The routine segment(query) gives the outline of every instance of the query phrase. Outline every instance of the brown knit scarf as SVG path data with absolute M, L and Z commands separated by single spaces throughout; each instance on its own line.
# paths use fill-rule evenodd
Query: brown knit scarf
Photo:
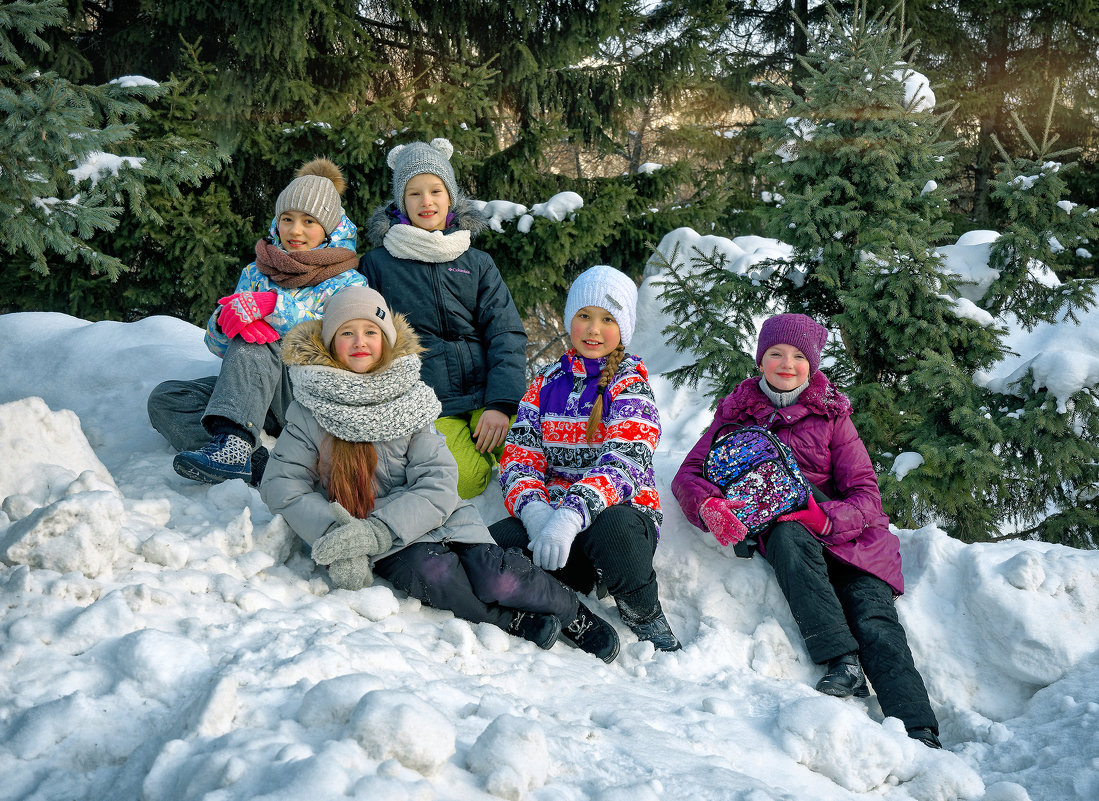
M 349 248 L 329 247 L 289 253 L 261 238 L 256 244 L 256 265 L 260 272 L 269 277 L 282 288 L 291 289 L 317 285 L 328 279 L 357 266 L 357 255 Z

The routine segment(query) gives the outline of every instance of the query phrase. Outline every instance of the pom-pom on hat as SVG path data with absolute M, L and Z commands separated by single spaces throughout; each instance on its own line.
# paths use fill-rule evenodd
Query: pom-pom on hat
M 808 361 L 811 374 L 817 371 L 822 351 L 827 339 L 827 329 L 806 315 L 798 313 L 787 313 L 769 317 L 760 328 L 756 356 L 756 365 L 760 365 L 767 349 L 778 344 L 790 345 L 801 351 Z
M 444 138 L 436 138 L 429 142 L 416 142 L 405 145 L 396 145 L 387 156 L 387 163 L 393 172 L 393 184 L 394 198 L 402 213 L 408 214 L 404 204 L 405 188 L 408 182 L 417 175 L 429 173 L 439 177 L 446 187 L 452 206 L 458 194 L 458 190 L 454 172 L 449 160 L 454 151 L 452 143 Z
M 634 333 L 636 318 L 637 288 L 632 279 L 622 272 L 608 265 L 596 265 L 581 273 L 572 283 L 566 301 L 564 315 L 565 326 L 569 326 L 576 313 L 583 307 L 592 306 L 604 308 L 612 314 L 619 328 L 623 346 L 628 346 Z
M 344 212 L 339 198 L 347 185 L 339 168 L 327 158 L 317 158 L 301 166 L 297 171 L 296 176 L 278 196 L 275 208 L 276 219 L 287 211 L 299 211 L 310 215 L 319 222 L 327 234 L 331 234 L 339 224 Z
M 339 328 L 350 320 L 365 319 L 377 324 L 391 346 L 395 345 L 396 333 L 392 314 L 383 296 L 375 290 L 361 285 L 351 285 L 341 289 L 328 298 L 324 307 L 321 336 L 325 346 L 331 350 L 332 342 Z

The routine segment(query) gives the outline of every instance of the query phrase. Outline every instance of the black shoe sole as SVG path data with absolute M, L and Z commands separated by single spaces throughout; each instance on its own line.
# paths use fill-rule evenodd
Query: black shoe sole
M 239 478 L 248 482 L 251 478 L 251 472 L 246 476 L 235 476 L 229 477 L 211 472 L 207 472 L 197 465 L 181 458 L 178 454 L 173 460 L 173 468 L 178 475 L 188 479 L 208 484 L 219 484 L 229 480 Z

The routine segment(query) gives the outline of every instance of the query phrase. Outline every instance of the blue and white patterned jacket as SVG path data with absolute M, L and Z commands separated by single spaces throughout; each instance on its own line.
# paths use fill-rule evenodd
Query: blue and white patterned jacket
M 248 291 L 257 292 L 274 291 L 278 296 L 274 311 L 264 319 L 283 337 L 294 325 L 304 321 L 320 318 L 326 299 L 339 290 L 350 285 L 366 285 L 366 279 L 354 268 L 345 271 L 316 285 L 290 289 L 279 286 L 257 268 L 256 263 L 252 262 L 243 270 L 232 294 Z M 357 227 L 345 214 L 330 236 L 319 247 L 340 247 L 355 251 L 357 246 Z M 224 356 L 229 340 L 218 328 L 217 320 L 222 307 L 218 305 L 209 319 L 204 340 L 209 350 L 220 358 Z M 270 232 L 271 240 L 282 249 L 275 217 L 271 222 Z

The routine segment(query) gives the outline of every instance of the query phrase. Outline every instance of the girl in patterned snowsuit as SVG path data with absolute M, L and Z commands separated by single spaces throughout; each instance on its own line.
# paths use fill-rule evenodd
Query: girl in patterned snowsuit
M 272 511 L 282 515 L 339 589 L 357 590 L 371 583 L 374 574 L 426 604 L 475 622 L 489 622 L 548 649 L 560 635 L 608 662 L 618 654 L 618 638 L 612 627 L 578 602 L 577 594 L 534 565 L 519 550 L 506 551 L 494 543 L 474 507 L 457 496 L 457 465 L 434 423 L 441 406 L 433 391 L 420 379 L 420 341 L 403 316 L 392 314 L 381 295 L 373 289 L 355 286 L 337 292 L 325 305 L 323 319 L 302 323 L 288 333 L 281 352 L 289 367 L 295 398 L 262 480 L 261 495 Z
M 500 545 L 525 547 L 536 563 L 582 593 L 606 589 L 613 597 L 623 620 L 640 639 L 650 641 L 658 650 L 673 651 L 681 648 L 661 608 L 653 562 L 662 515 L 653 472 L 653 455 L 661 434 L 659 418 L 643 361 L 625 351 L 635 327 L 637 290 L 631 278 L 610 266 L 598 265 L 582 273 L 571 285 L 564 312 L 572 346 L 558 362 L 542 370 L 525 393 L 506 441 L 500 475 L 505 505 L 512 516 L 496 523 L 489 530 Z

